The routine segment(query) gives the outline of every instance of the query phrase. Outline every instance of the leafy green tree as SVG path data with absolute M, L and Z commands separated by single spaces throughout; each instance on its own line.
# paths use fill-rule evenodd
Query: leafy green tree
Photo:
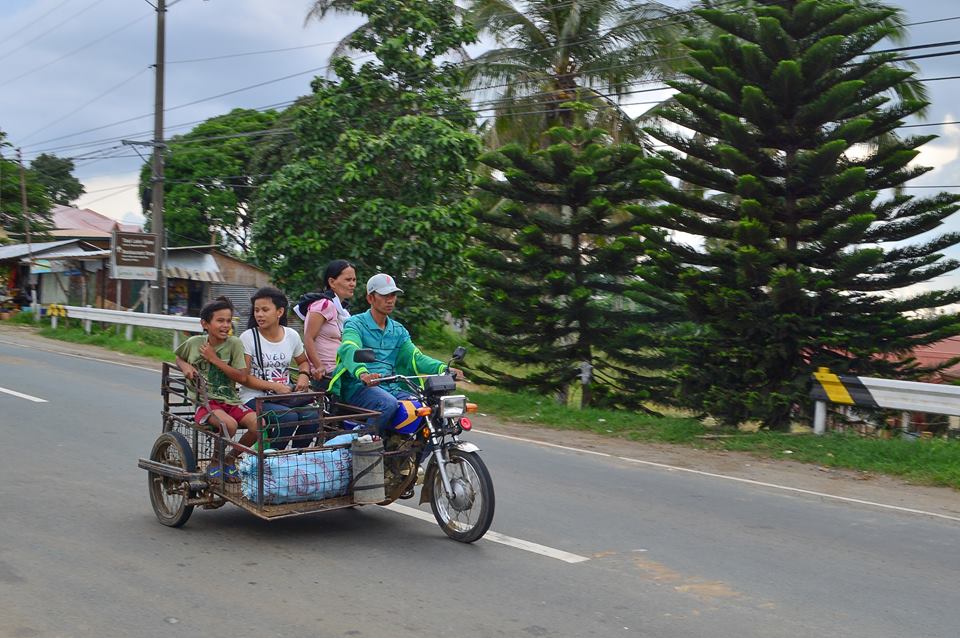
M 924 312 L 960 300 L 959 289 L 939 290 L 927 282 L 959 266 L 940 253 L 960 241 L 958 233 L 935 234 L 958 207 L 960 196 L 944 194 L 918 199 L 899 188 L 929 169 L 910 164 L 931 136 L 897 137 L 897 127 L 926 105 L 911 72 L 894 65 L 895 54 L 870 54 L 871 47 L 901 31 L 900 12 L 877 3 L 830 0 L 781 0 L 777 2 L 746 1 L 697 12 L 718 31 L 715 37 L 692 38 L 685 43 L 696 64 L 670 85 L 678 90 L 674 103 L 661 109 L 660 116 L 694 135 L 662 127 L 649 132 L 680 153 L 665 151 L 658 165 L 684 187 L 655 186 L 668 205 L 643 220 L 675 231 L 670 238 L 647 232 L 648 240 L 660 246 L 655 284 L 682 293 L 690 316 L 700 328 L 677 342 L 679 398 L 729 425 L 755 418 L 774 430 L 788 427 L 792 410 L 804 404 L 811 371 L 822 365 L 836 371 L 899 377 L 920 372 L 909 356 L 912 349 L 960 332 L 956 316 Z
M 367 19 L 370 29 L 354 36 L 352 47 L 375 56 L 357 68 L 345 57 L 334 60 L 335 81 L 314 80 L 312 100 L 299 108 L 294 124 L 298 146 L 295 158 L 261 187 L 255 238 L 255 253 L 277 282 L 293 292 L 315 289 L 327 260 L 344 257 L 356 262 L 361 281 L 380 270 L 396 276 L 407 294 L 399 310 L 408 324 L 440 317 L 464 273 L 463 248 L 471 220 L 467 195 L 471 187 L 470 166 L 480 151 L 479 139 L 468 131 L 473 119 L 467 103 L 458 96 L 459 77 L 454 69 L 436 59 L 474 38 L 474 30 L 457 19 L 454 4 L 448 0 L 363 0 L 352 6 Z
M 21 191 L 20 166 L 17 162 L 7 159 L 11 151 L 9 143 L 5 142 L 6 134 L 0 129 L 0 227 L 7 233 L 21 235 L 25 230 Z M 45 188 L 38 181 L 34 173 L 28 170 L 25 174 L 28 208 L 30 219 L 31 235 L 35 238 L 43 237 L 52 227 L 52 221 L 50 215 L 50 203 Z
M 217 243 L 226 248 L 244 252 L 250 250 L 250 235 L 254 212 L 251 207 L 251 200 L 257 187 L 267 177 L 254 171 L 259 144 L 274 135 L 271 130 L 278 117 L 276 111 L 260 111 L 249 109 L 235 109 L 229 113 L 208 119 L 186 134 L 170 139 L 165 157 L 165 209 L 164 224 L 167 231 L 169 245 L 176 246 Z M 152 202 L 152 166 L 148 163 L 141 168 L 140 182 L 141 202 L 145 214 L 149 220 Z
M 75 202 L 85 191 L 83 185 L 73 174 L 75 166 L 72 160 L 45 153 L 36 157 L 30 164 L 30 171 L 34 174 L 36 181 L 44 187 L 50 200 L 55 204 L 68 205 Z
M 507 371 L 481 368 L 505 387 L 533 389 L 565 398 L 579 378 L 583 361 L 593 367 L 593 383 L 581 394 L 581 403 L 638 407 L 652 392 L 663 394 L 666 378 L 649 374 L 664 364 L 655 333 L 672 317 L 669 299 L 655 299 L 637 275 L 644 247 L 632 231 L 642 207 L 630 204 L 649 195 L 649 185 L 662 178 L 661 172 L 650 168 L 639 145 L 612 144 L 608 133 L 600 129 L 577 126 L 549 130 L 553 145 L 531 153 L 515 142 L 482 156 L 481 162 L 503 178 L 483 178 L 479 186 L 490 195 L 489 206 L 479 208 L 475 237 L 480 246 L 472 251 L 484 300 L 471 315 L 471 341 L 513 366 Z
M 596 107 L 594 124 L 605 128 L 619 138 L 635 142 L 639 140 L 639 132 L 634 122 L 619 105 L 619 100 L 640 82 L 660 79 L 672 75 L 683 60 L 677 40 L 682 19 L 671 9 L 662 3 L 619 0 L 523 0 L 471 0 L 467 4 L 468 14 L 480 31 L 494 38 L 497 46 L 466 63 L 466 78 L 473 87 L 495 93 L 497 109 L 492 135 L 494 139 L 540 146 L 543 132 L 556 125 L 571 126 L 574 115 L 562 105 L 574 99 L 588 101 Z

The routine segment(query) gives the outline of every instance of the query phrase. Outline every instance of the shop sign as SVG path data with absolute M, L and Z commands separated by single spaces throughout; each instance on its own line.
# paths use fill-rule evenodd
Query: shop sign
M 111 267 L 112 271 L 112 278 L 156 281 L 158 273 L 157 265 L 158 245 L 158 236 L 153 234 L 117 232 L 113 234 Z

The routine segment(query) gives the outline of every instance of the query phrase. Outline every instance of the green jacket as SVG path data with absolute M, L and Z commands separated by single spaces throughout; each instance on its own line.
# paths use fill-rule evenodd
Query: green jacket
M 341 344 L 337 352 L 337 363 L 328 391 L 348 404 L 363 385 L 358 378 L 362 373 L 379 373 L 385 376 L 395 374 L 405 375 L 436 374 L 446 370 L 446 364 L 423 354 L 412 341 L 408 332 L 404 326 L 388 317 L 384 329 L 379 328 L 369 311 L 352 316 L 344 324 Z M 361 348 L 374 349 L 377 361 L 372 363 L 356 363 L 353 359 L 354 352 Z M 381 384 L 383 389 L 398 397 L 410 392 L 403 383 Z

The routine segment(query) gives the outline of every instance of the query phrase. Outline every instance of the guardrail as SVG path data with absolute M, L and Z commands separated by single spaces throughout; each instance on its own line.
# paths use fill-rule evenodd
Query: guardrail
M 814 383 L 809 396 L 815 400 L 814 434 L 824 434 L 826 426 L 826 403 L 874 408 L 881 408 L 901 411 L 901 429 L 908 430 L 910 423 L 910 412 L 917 412 L 955 416 L 960 416 L 960 386 L 833 374 L 826 368 L 820 368 L 813 376 Z
M 89 335 L 94 321 L 127 325 L 125 336 L 128 341 L 133 339 L 133 327 L 137 326 L 173 330 L 173 345 L 174 349 L 180 344 L 180 331 L 196 333 L 204 332 L 197 317 L 186 317 L 112 310 L 89 307 L 65 306 L 56 306 L 55 312 L 47 312 L 51 319 L 51 327 L 57 329 L 59 316 L 82 320 L 84 329 Z

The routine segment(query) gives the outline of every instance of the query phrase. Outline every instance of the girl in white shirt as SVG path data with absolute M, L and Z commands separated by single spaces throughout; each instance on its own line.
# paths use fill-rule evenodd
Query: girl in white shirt
M 251 298 L 252 310 L 247 329 L 239 336 L 244 348 L 248 374 L 248 383 L 240 387 L 240 399 L 248 407 L 254 410 L 257 397 L 265 397 L 309 390 L 310 368 L 301 338 L 296 331 L 288 327 L 286 315 L 288 300 L 280 290 L 272 287 L 265 287 L 258 290 Z M 285 447 L 289 437 L 293 437 L 293 448 L 308 447 L 312 441 L 310 434 L 315 434 L 319 427 L 318 423 L 299 425 L 300 421 L 316 420 L 319 416 L 316 410 L 295 410 L 279 401 L 263 401 L 262 414 L 267 414 L 268 424 L 279 426 L 278 438 L 273 447 L 280 448 Z M 295 383 L 291 381 L 291 369 L 300 370 Z

